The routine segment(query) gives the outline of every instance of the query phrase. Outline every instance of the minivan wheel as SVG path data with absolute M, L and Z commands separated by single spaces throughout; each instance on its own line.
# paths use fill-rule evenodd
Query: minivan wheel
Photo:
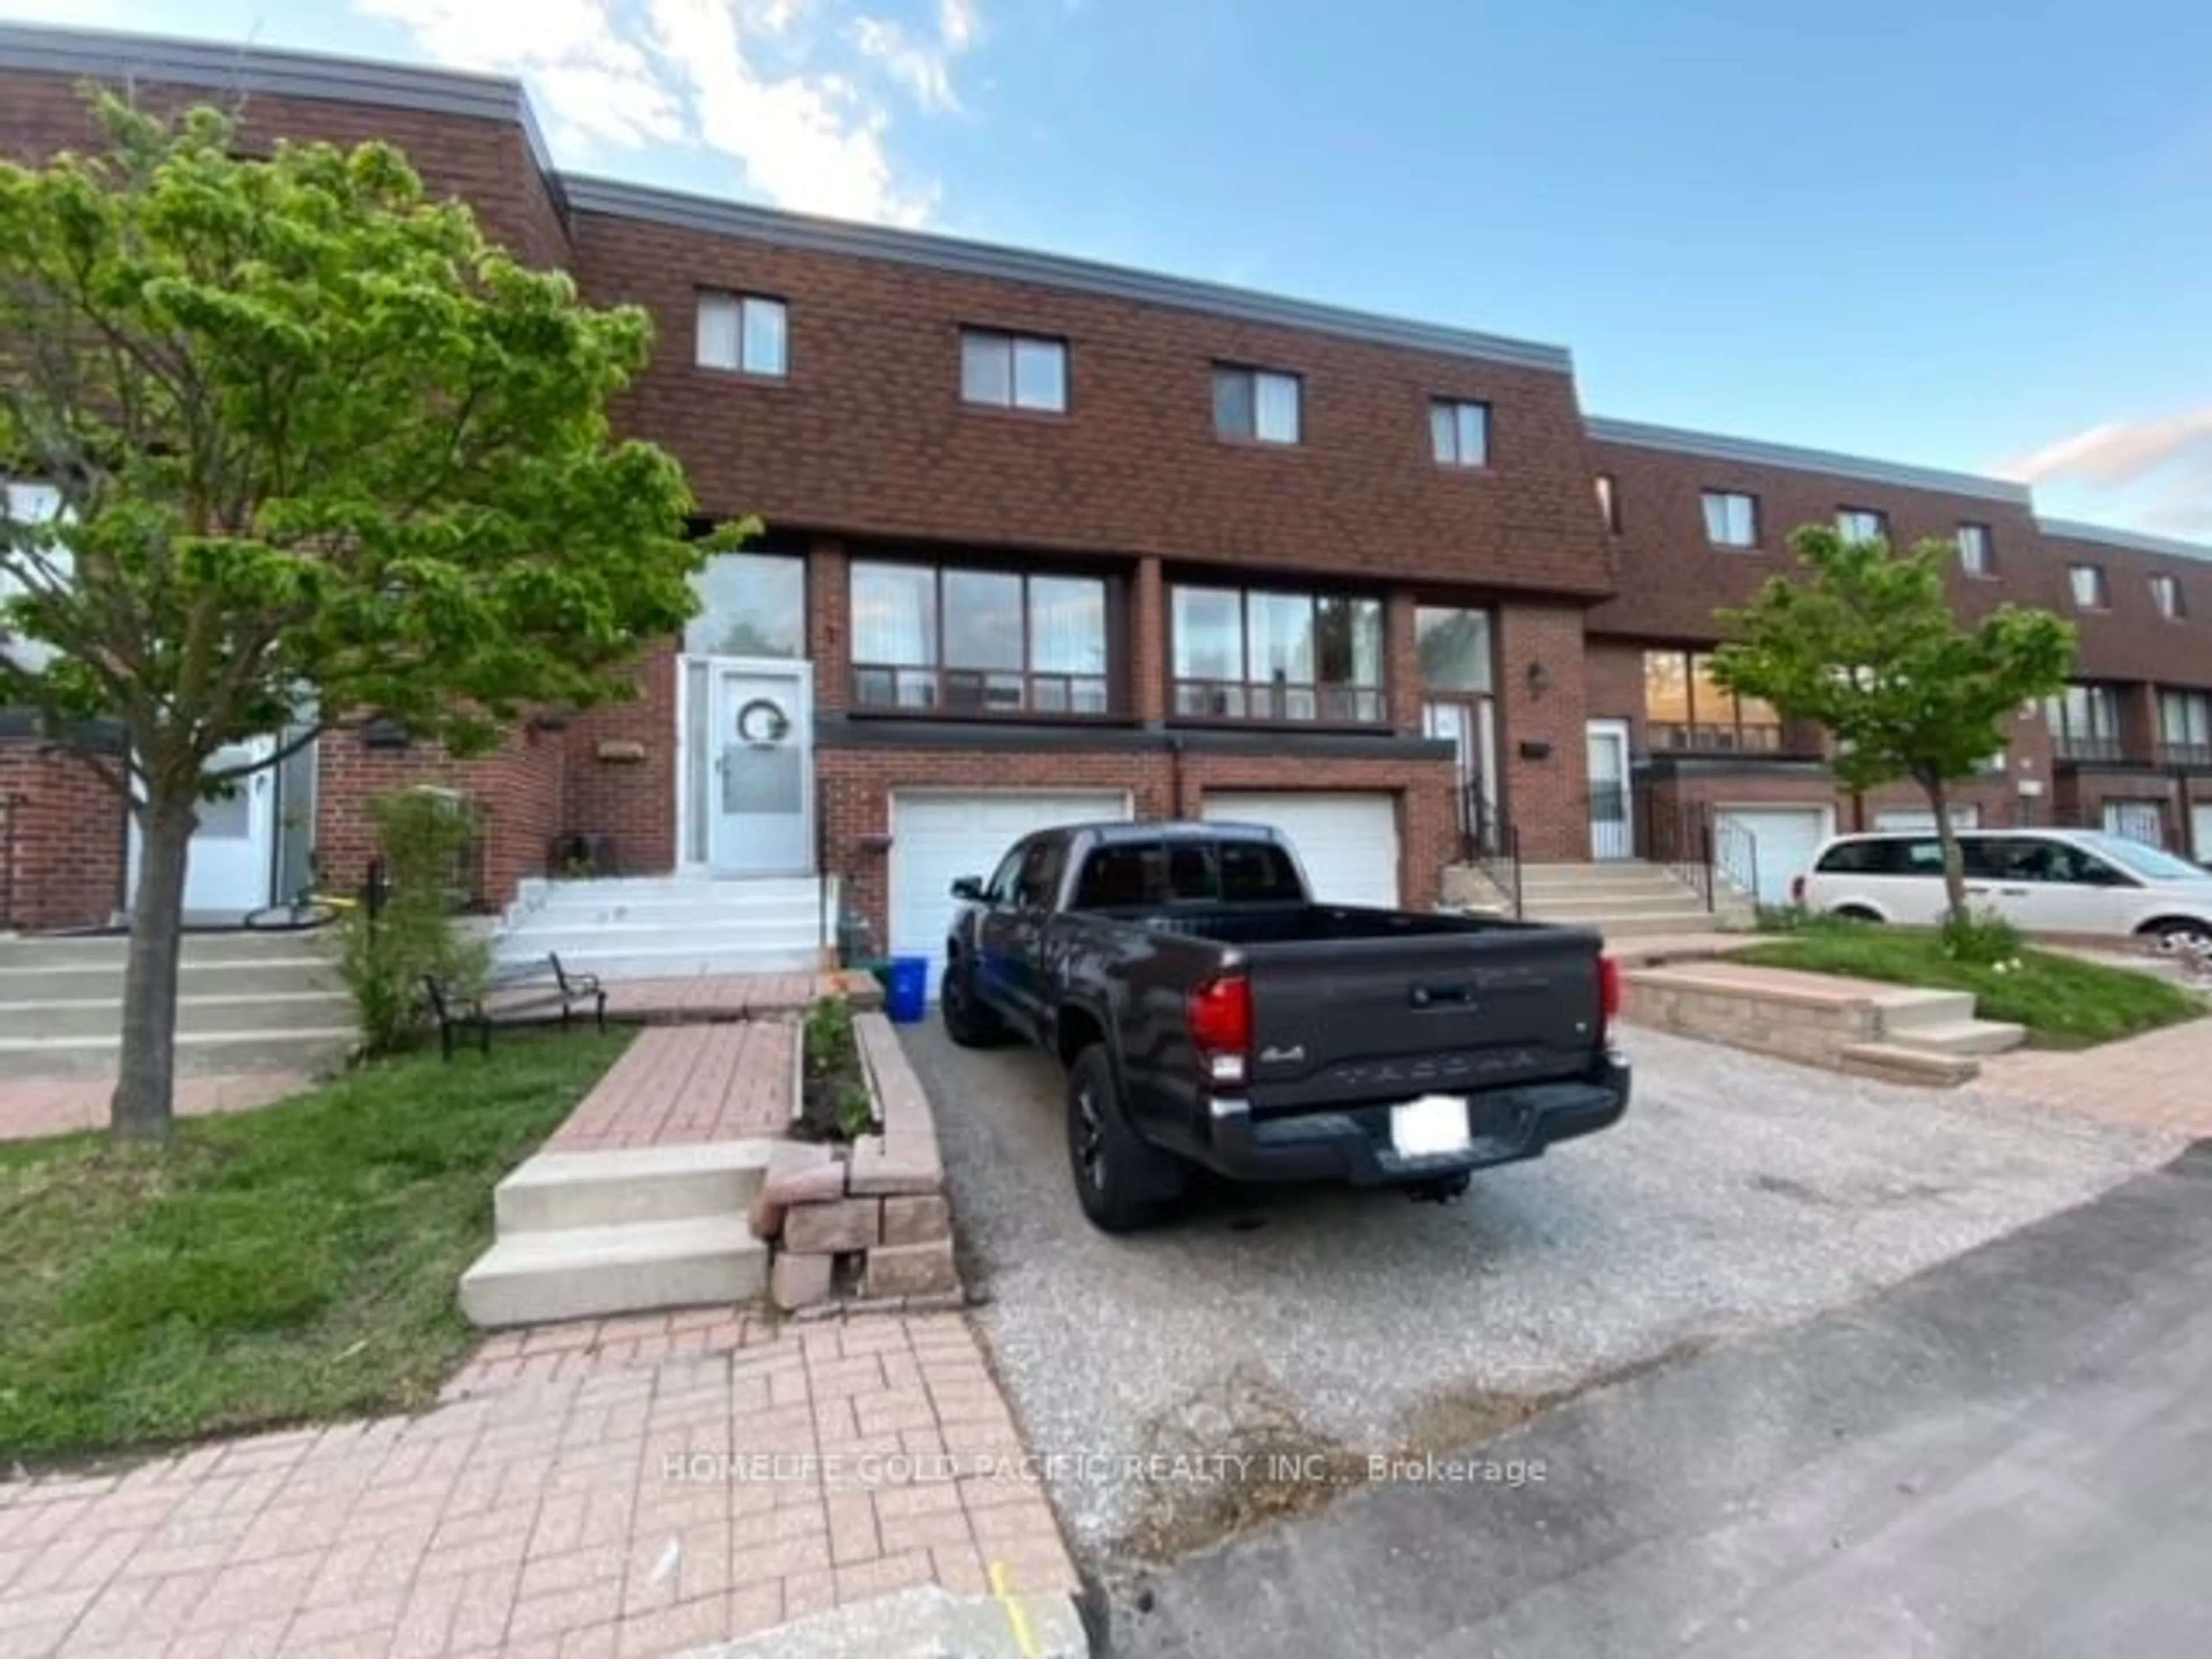
M 1841 919 L 1864 924 L 1881 925 L 1884 918 L 1872 910 L 1857 905 L 1845 905 L 1837 908 L 1831 914 Z
M 1066 1123 L 1071 1171 L 1080 1206 L 1091 1223 L 1109 1233 L 1135 1231 L 1157 1219 L 1164 1205 L 1181 1188 L 1180 1166 L 1172 1157 L 1146 1144 L 1129 1127 L 1121 1109 L 1110 1057 L 1103 1045 L 1093 1044 L 1077 1056 L 1068 1073 Z
M 2154 922 L 2144 930 L 2157 939 L 2161 950 L 2170 952 L 2212 949 L 2212 925 L 2192 919 L 2183 918 Z

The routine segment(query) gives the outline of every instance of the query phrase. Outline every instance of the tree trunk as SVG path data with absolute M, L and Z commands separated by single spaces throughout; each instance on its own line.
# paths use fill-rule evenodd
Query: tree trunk
M 172 1125 L 179 960 L 185 881 L 191 837 L 196 824 L 196 801 L 178 804 L 150 800 L 140 807 L 141 851 L 137 886 L 131 902 L 118 1079 L 111 1103 L 111 1129 L 118 1140 L 159 1140 L 167 1138 Z
M 1951 919 L 1962 925 L 1970 920 L 1961 849 L 1948 809 L 1947 782 L 1942 776 L 1925 776 L 1921 780 L 1935 811 L 1936 833 L 1942 852 L 1948 911 Z

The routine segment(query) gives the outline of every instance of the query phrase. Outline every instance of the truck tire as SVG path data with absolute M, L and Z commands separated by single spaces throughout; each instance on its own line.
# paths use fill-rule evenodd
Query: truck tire
M 956 1045 L 973 1048 L 992 1046 L 1005 1034 L 998 1018 L 981 1002 L 975 988 L 972 961 L 964 956 L 949 960 L 939 985 L 940 1018 L 947 1034 Z
M 1067 1135 L 1072 1172 L 1079 1201 L 1090 1222 L 1106 1232 L 1123 1232 L 1139 1229 L 1153 1222 L 1182 1188 L 1182 1167 L 1176 1159 L 1143 1141 L 1129 1126 L 1122 1109 L 1111 1059 L 1103 1044 L 1092 1044 L 1077 1056 L 1068 1073 Z

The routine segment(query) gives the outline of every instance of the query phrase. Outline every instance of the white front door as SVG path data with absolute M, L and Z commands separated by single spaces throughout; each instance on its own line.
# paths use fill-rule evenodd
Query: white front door
M 274 768 L 266 766 L 231 783 L 225 796 L 203 799 L 197 807 L 198 823 L 191 841 L 185 877 L 184 908 L 188 921 L 228 923 L 271 902 L 274 872 L 277 787 Z M 207 771 L 216 773 L 270 757 L 276 739 L 266 738 L 220 749 L 209 760 Z M 143 848 L 135 812 L 130 826 L 130 885 L 135 896 Z
M 1229 792 L 1207 790 L 1201 814 L 1209 820 L 1260 823 L 1279 830 L 1291 842 L 1317 901 L 1324 903 L 1395 908 L 1400 902 L 1400 850 L 1395 796 L 1387 793 Z
M 1604 720 L 1588 721 L 1586 740 L 1592 858 L 1601 860 L 1629 859 L 1635 854 L 1630 807 L 1630 733 L 1626 720 Z
M 810 666 L 805 663 L 717 661 L 708 665 L 705 708 L 688 711 L 690 718 L 705 720 L 707 740 L 701 749 L 707 759 L 705 862 L 717 873 L 737 876 L 810 874 L 815 870 Z

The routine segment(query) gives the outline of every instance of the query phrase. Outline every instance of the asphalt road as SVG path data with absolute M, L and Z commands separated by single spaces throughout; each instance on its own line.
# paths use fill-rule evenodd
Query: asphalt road
M 1401 1479 L 1367 1488 L 1315 1516 L 1265 1529 L 1123 1591 L 1109 1650 L 1121 1659 L 1334 1659 L 1353 1653 L 1412 1659 L 1601 1659 L 1697 1655 L 1710 1659 L 2198 1659 L 2212 1648 L 2212 1142 L 2173 1165 L 1931 1270 L 1861 1305 L 1722 1348 L 1592 1395 L 1490 1444 L 1487 1459 L 1545 1470 L 1540 1483 Z
M 962 1052 L 933 1026 L 911 1028 L 907 1045 L 937 1105 L 969 1284 L 989 1298 L 977 1315 L 1033 1447 L 1052 1458 L 1053 1491 L 1080 1561 L 1102 1576 L 1125 1580 L 1142 1559 L 1171 1560 L 1279 1512 L 1346 1499 L 1374 1452 L 1461 1447 L 1631 1368 L 1805 1321 L 2100 1193 L 2172 1157 L 2178 1142 L 1960 1094 L 1889 1088 L 1638 1030 L 1626 1035 L 1639 1071 L 1631 1115 L 1614 1130 L 1479 1177 L 1468 1199 L 1448 1208 L 1339 1189 L 1214 1190 L 1157 1231 L 1113 1239 L 1087 1226 L 1069 1190 L 1057 1066 L 1022 1049 Z M 1231 1455 L 1259 1459 L 1250 1467 L 1197 1462 Z

